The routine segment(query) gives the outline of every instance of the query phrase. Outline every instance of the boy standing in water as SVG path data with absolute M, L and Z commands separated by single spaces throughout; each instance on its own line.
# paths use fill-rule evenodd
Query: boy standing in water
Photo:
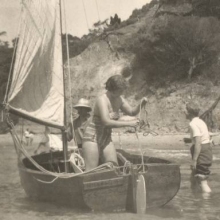
M 211 167 L 212 163 L 212 150 L 210 142 L 210 137 L 207 126 L 205 122 L 199 118 L 199 113 L 200 109 L 198 104 L 196 102 L 192 101 L 186 105 L 186 108 L 187 112 L 186 116 L 190 121 L 189 125 L 190 127 L 190 133 L 192 141 L 191 153 L 192 157 L 191 170 L 192 168 L 192 181 L 197 181 L 200 185 L 203 192 L 207 192 L 207 193 L 211 192 L 211 190 L 207 182 L 210 172 L 209 168 Z

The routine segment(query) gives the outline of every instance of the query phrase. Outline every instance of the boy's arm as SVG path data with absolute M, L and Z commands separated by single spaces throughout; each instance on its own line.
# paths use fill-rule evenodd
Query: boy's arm
M 195 136 L 194 138 L 195 142 L 194 151 L 192 159 L 192 168 L 195 169 L 196 169 L 197 160 L 199 156 L 201 149 L 201 137 L 199 136 Z

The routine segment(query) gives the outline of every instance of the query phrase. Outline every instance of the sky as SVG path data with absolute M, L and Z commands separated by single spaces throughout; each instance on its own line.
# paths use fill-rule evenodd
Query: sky
M 150 2 L 150 0 L 64 0 L 65 11 L 67 28 L 67 32 L 75 36 L 81 37 L 83 35 L 88 33 L 88 29 L 92 28 L 93 24 L 99 20 L 103 21 L 116 13 L 122 20 L 126 20 L 131 14 L 134 9 L 140 9 L 145 4 Z M 18 27 L 21 7 L 21 0 L 0 0 L 0 32 L 5 31 L 8 33 L 0 38 L 1 40 L 10 41 L 17 36 L 18 31 Z

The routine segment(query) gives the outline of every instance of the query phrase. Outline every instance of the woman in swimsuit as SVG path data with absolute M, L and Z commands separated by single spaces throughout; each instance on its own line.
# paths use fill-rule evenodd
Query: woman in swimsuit
M 99 162 L 106 162 L 110 161 L 118 165 L 116 151 L 111 138 L 112 128 L 129 127 L 136 127 L 140 124 L 138 119 L 127 121 L 120 121 L 119 116 L 119 110 L 126 114 L 130 116 L 134 116 L 138 114 L 140 109 L 140 105 L 146 104 L 147 100 L 146 98 L 143 98 L 140 104 L 135 107 L 131 107 L 127 102 L 121 95 L 122 95 L 127 86 L 126 80 L 120 75 L 114 75 L 107 80 L 106 84 L 106 88 L 107 92 L 99 97 L 96 101 L 91 121 L 88 125 L 85 131 L 83 138 L 83 154 L 85 161 L 86 167 L 86 171 L 94 168 L 98 166 Z

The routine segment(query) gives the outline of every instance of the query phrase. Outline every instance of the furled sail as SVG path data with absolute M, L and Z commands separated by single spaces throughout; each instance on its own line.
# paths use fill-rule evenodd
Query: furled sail
M 62 59 L 61 38 L 60 17 L 59 0 L 22 0 L 23 5 L 21 26 L 12 80 L 8 97 L 9 108 L 13 111 L 32 119 L 36 119 L 43 122 L 62 127 L 64 124 L 64 100 L 63 77 Z

